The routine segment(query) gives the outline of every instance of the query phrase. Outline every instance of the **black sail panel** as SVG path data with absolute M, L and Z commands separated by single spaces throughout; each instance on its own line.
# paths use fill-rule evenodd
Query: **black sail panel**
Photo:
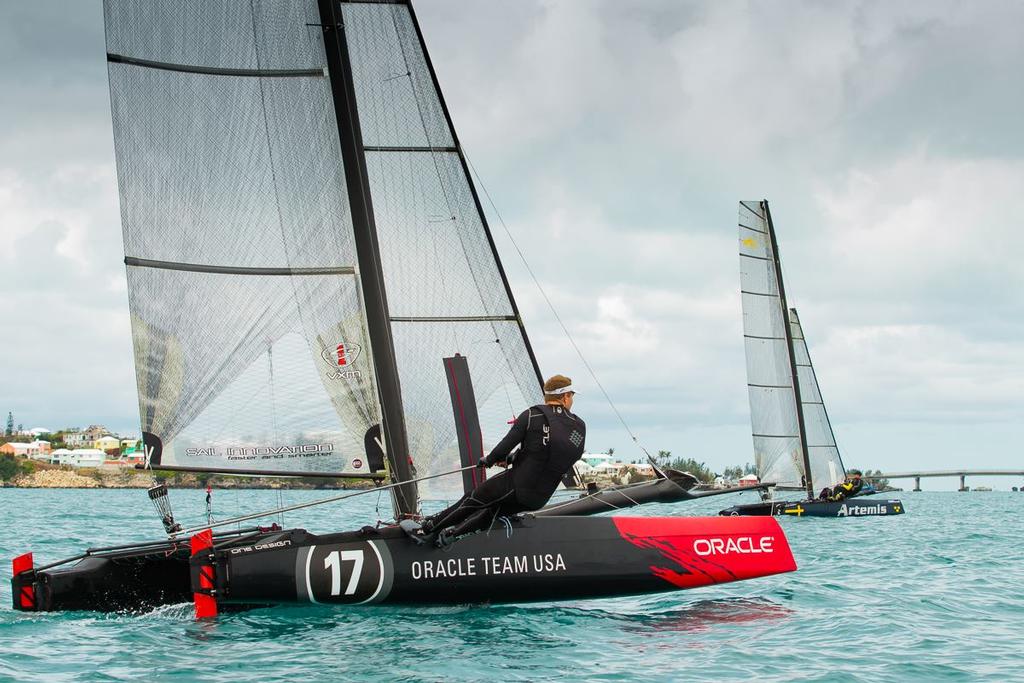
M 285 3 L 208 0 L 201 3 L 158 3 L 145 0 L 105 0 L 108 67 L 142 429 L 158 465 L 206 470 L 366 476 L 371 471 L 364 452 L 364 434 L 381 420 L 358 276 L 351 219 L 316 4 L 311 2 Z

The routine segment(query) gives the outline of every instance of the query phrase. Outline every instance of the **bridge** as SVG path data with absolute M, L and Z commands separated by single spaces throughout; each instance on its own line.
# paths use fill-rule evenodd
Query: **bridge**
M 966 476 L 1003 476 L 1024 477 L 1024 470 L 971 469 L 955 470 L 918 471 L 885 473 L 878 475 L 873 475 L 870 479 L 882 478 L 893 479 L 913 478 L 915 480 L 914 491 L 921 491 L 920 484 L 921 478 L 932 477 L 960 477 L 960 491 L 968 491 L 965 482 Z

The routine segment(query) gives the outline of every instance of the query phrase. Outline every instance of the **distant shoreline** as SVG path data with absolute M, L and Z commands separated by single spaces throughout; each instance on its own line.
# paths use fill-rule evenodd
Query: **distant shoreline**
M 100 489 L 147 489 L 158 483 L 181 489 L 204 489 L 208 486 L 217 489 L 293 490 L 362 490 L 375 488 L 375 483 L 369 479 L 328 479 L 308 477 L 273 478 L 267 477 L 248 477 L 154 470 L 139 470 L 127 468 L 70 468 L 32 461 L 22 461 L 23 471 L 0 484 L 4 488 Z

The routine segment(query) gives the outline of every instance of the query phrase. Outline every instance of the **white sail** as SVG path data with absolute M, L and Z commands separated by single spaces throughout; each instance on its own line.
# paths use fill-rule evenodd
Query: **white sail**
M 831 487 L 845 479 L 845 471 L 819 387 L 809 352 L 802 326 L 795 308 L 790 308 L 789 313 L 795 363 L 799 382 L 801 405 L 803 416 L 813 483 L 816 489 Z
M 225 471 L 369 474 L 363 435 L 381 419 L 358 281 L 348 202 L 315 3 L 255 3 L 220 0 L 186 4 L 127 0 L 105 0 L 105 13 L 110 87 L 141 419 L 151 465 Z
M 739 245 L 744 338 L 755 463 L 761 481 L 782 487 L 802 489 L 806 486 L 799 420 L 787 332 L 787 323 L 774 250 L 765 208 L 760 202 L 744 201 L 739 204 Z
M 410 5 L 402 3 L 341 3 L 383 267 L 409 445 L 418 477 L 437 474 L 460 467 L 457 440 L 442 358 L 460 353 L 468 358 L 486 451 L 507 432 L 509 419 L 542 399 L 538 374 L 485 221 Z M 423 498 L 447 498 L 461 496 L 461 481 L 457 476 L 424 481 L 419 487 Z
M 411 10 L 407 3 L 302 1 L 290 2 L 215 0 L 193 3 L 105 0 L 109 72 L 142 426 L 153 466 L 225 471 L 366 475 L 371 467 L 363 439 L 382 422 L 391 439 L 404 435 L 409 453 L 392 453 L 392 466 L 410 457 L 420 477 L 456 468 L 460 462 L 441 358 L 460 352 L 469 359 L 486 446 L 503 436 L 509 418 L 541 399 L 537 369 Z M 451 495 L 459 489 L 458 476 L 425 485 L 424 495 Z M 413 512 L 415 503 L 405 499 L 395 512 Z M 369 276 L 368 257 L 383 276 Z

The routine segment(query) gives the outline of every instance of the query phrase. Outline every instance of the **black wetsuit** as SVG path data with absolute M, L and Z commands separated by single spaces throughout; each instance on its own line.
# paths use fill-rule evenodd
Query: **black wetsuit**
M 508 462 L 513 455 L 510 468 L 486 480 L 447 509 L 429 518 L 424 525 L 424 531 L 435 532 L 448 528 L 455 537 L 485 528 L 498 516 L 509 516 L 520 512 L 539 509 L 545 505 L 566 473 L 581 456 L 584 449 L 585 425 L 581 419 L 559 405 L 533 406 L 519 415 L 508 433 L 482 461 L 488 466 Z M 514 456 L 512 450 L 519 446 Z

